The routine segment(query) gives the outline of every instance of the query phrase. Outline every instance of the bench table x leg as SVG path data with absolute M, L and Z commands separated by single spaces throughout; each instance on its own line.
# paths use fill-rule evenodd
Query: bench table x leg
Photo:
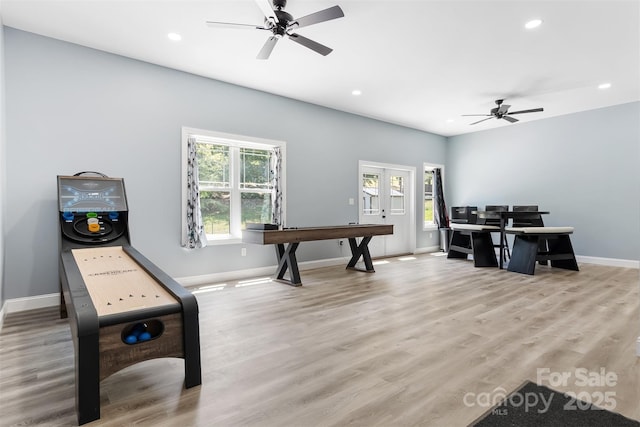
M 355 238 L 348 238 L 351 249 L 352 257 L 347 266 L 348 269 L 355 269 L 361 271 L 371 272 L 375 272 L 368 247 L 368 243 L 369 243 L 373 236 L 365 236 L 362 240 L 358 246 L 357 242 Z M 365 270 L 355 268 L 355 266 L 361 256 L 365 265 Z

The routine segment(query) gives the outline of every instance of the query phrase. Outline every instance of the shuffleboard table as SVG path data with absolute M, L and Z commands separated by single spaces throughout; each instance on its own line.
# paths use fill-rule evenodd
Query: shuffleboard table
M 301 286 L 301 281 L 296 256 L 296 250 L 301 242 L 309 241 L 341 239 L 348 239 L 352 256 L 345 268 L 368 272 L 375 272 L 368 246 L 373 236 L 393 234 L 393 225 L 361 224 L 349 225 L 291 228 L 270 230 L 266 229 L 254 229 L 248 228 L 243 231 L 243 242 L 248 243 L 266 245 L 271 244 L 275 245 L 278 264 L 275 279 L 294 286 Z M 356 267 L 356 263 L 362 258 L 365 266 L 364 270 Z M 289 269 L 289 279 L 284 278 Z M 356 238 L 362 238 L 359 244 Z

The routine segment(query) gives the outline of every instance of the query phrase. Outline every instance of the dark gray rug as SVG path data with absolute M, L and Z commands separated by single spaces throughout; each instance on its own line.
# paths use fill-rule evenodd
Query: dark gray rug
M 610 411 L 599 408 L 589 403 L 577 400 L 561 392 L 528 381 L 512 393 L 499 405 L 494 407 L 469 426 L 478 427 L 534 427 L 547 426 L 570 427 L 640 427 L 640 422 Z

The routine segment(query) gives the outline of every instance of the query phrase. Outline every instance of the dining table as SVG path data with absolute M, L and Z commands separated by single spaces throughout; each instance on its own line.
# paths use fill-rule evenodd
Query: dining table
M 471 212 L 476 214 L 479 221 L 489 219 L 499 219 L 500 239 L 499 269 L 503 269 L 504 256 L 505 244 L 504 246 L 505 238 L 505 229 L 510 218 L 511 219 L 535 219 L 540 217 L 540 215 L 545 215 L 551 213 L 548 211 L 515 211 L 511 210 L 501 211 L 478 211 L 480 210 Z

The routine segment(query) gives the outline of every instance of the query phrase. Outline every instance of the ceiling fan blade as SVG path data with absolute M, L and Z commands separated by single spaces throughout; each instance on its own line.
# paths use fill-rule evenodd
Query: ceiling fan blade
M 461 116 L 493 116 L 490 114 L 464 114 Z
M 272 36 L 267 39 L 267 40 L 258 54 L 256 58 L 257 59 L 264 60 L 268 59 L 277 42 L 279 38 L 280 37 Z
M 474 125 L 476 124 L 490 119 L 494 117 L 489 117 L 484 119 L 483 119 L 470 124 L 470 125 Z
M 279 22 L 277 17 L 271 5 L 271 1 L 269 0 L 255 0 L 255 1 L 257 5 L 261 10 L 264 15 L 267 19 L 272 19 L 275 23 Z
M 536 108 L 534 109 L 522 110 L 508 113 L 511 115 L 516 114 L 526 113 L 537 112 L 541 112 L 545 110 L 542 108 Z
M 502 117 L 502 118 L 512 123 L 517 122 L 518 120 L 518 119 L 510 117 L 511 116 L 505 115 L 503 116 Z
M 342 9 L 338 6 L 335 6 L 298 18 L 289 25 L 291 26 L 296 25 L 298 28 L 307 26 L 330 20 L 336 19 L 344 16 Z
M 206 22 L 207 25 L 213 27 L 219 27 L 239 29 L 251 29 L 268 30 L 270 29 L 263 26 L 251 24 L 231 23 L 227 22 L 207 21 Z
M 332 52 L 333 49 L 330 48 L 312 40 L 295 33 L 291 33 L 293 34 L 288 34 L 288 36 L 291 40 L 304 46 L 324 56 L 325 56 Z
M 510 105 L 505 104 L 501 104 L 498 109 L 497 112 L 497 114 L 506 114 L 508 110 L 510 107 Z

